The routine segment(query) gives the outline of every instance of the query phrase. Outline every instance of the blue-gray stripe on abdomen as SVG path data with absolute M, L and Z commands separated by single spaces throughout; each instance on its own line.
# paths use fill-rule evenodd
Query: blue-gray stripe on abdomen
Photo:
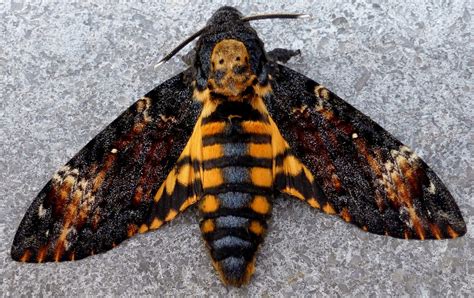
M 222 169 L 222 172 L 225 183 L 232 184 L 245 183 L 249 183 L 250 181 L 250 176 L 249 171 L 246 167 L 230 166 Z
M 246 143 L 225 143 L 227 144 L 223 144 L 223 150 L 224 156 L 242 156 L 246 155 L 248 150 L 247 145 Z
M 248 206 L 252 198 L 251 194 L 247 193 L 237 192 L 227 192 L 218 195 L 221 205 L 221 207 L 232 209 L 239 209 Z
M 215 225 L 217 229 L 222 228 L 245 228 L 248 226 L 249 220 L 248 218 L 230 215 L 226 216 L 217 217 L 215 220 Z

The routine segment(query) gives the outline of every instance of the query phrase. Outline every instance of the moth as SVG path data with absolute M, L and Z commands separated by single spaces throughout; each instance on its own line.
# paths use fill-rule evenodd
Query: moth
M 20 224 L 10 253 L 14 260 L 25 262 L 73 261 L 107 251 L 133 235 L 158 229 L 192 205 L 198 203 L 201 217 L 199 225 L 214 266 L 225 284 L 239 286 L 248 283 L 255 269 L 256 253 L 267 231 L 273 202 L 282 196 L 298 199 L 327 214 L 334 214 L 368 232 L 406 239 L 435 239 L 454 238 L 466 234 L 466 226 L 459 209 L 450 193 L 433 171 L 411 150 L 366 116 L 320 84 L 281 64 L 299 52 L 280 48 L 266 52 L 262 41 L 250 25 L 250 21 L 267 18 L 299 18 L 298 14 L 275 14 L 245 17 L 233 7 L 222 7 L 214 13 L 204 28 L 189 38 L 162 60 L 167 60 L 193 39 L 199 37 L 188 69 L 163 83 L 141 98 L 100 133 L 64 166 L 59 169 L 34 200 Z

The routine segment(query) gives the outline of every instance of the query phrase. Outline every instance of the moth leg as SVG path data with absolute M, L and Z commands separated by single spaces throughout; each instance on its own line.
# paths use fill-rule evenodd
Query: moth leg
M 301 52 L 298 48 L 298 50 L 293 50 L 280 48 L 276 48 L 268 52 L 267 54 L 270 60 L 277 62 L 285 63 L 290 59 L 293 57 L 301 54 Z

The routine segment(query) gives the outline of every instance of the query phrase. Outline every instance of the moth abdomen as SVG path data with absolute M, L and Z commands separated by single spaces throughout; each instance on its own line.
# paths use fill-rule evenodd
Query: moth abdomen
M 230 284 L 238 286 L 247 283 L 253 273 L 255 260 L 255 255 L 267 229 L 266 218 L 270 216 L 271 207 L 268 199 L 260 195 L 253 195 L 249 193 L 239 192 L 229 192 L 216 195 L 208 195 L 203 198 L 200 209 L 202 214 L 201 229 L 204 238 L 210 251 L 214 266 L 218 271 L 226 284 Z M 262 209 L 262 200 L 267 205 Z M 267 212 L 262 214 L 262 210 Z
M 254 270 L 256 253 L 263 240 L 267 226 L 266 222 L 271 212 L 271 205 L 273 177 L 273 158 L 271 154 L 271 134 L 266 130 L 255 129 L 268 125 L 265 117 L 248 104 L 223 102 L 214 113 L 205 118 L 201 127 L 203 138 L 203 191 L 204 195 L 201 200 L 200 209 L 202 216 L 200 227 L 214 264 L 224 283 L 239 286 L 248 282 Z

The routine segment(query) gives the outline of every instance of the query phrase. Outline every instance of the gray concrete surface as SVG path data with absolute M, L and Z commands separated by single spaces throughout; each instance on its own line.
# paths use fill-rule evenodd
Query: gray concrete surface
M 334 296 L 472 296 L 474 283 L 473 230 L 474 226 L 473 177 L 474 57 L 473 2 L 469 0 L 430 0 L 399 4 L 376 0 L 346 1 L 257 1 L 249 4 L 245 1 L 147 1 L 78 1 L 0 0 L 0 277 L 1 296 L 33 295 L 56 296 L 177 295 Z M 288 46 L 302 50 L 302 56 L 290 62 L 289 66 L 324 84 L 374 119 L 404 142 L 414 148 L 445 182 L 458 202 L 468 224 L 468 233 L 464 238 L 448 241 L 406 241 L 367 234 L 333 217 L 321 214 L 298 202 L 281 199 L 276 204 L 270 232 L 259 254 L 256 273 L 250 285 L 242 289 L 225 288 L 218 279 L 200 237 L 195 207 L 163 229 L 133 238 L 112 251 L 77 262 L 38 265 L 14 263 L 9 256 L 10 245 L 19 222 L 34 197 L 55 171 L 138 97 L 184 67 L 177 57 L 155 72 L 152 66 L 178 43 L 201 27 L 214 10 L 224 4 L 238 6 L 244 14 L 283 11 L 312 13 L 313 19 L 302 21 L 273 20 L 254 23 L 268 49 Z

